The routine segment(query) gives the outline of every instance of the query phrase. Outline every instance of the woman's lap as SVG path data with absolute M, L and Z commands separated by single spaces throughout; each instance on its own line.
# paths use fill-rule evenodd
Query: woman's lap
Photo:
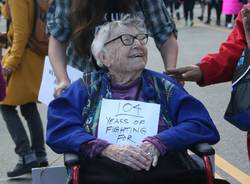
M 149 169 L 151 171 L 134 171 L 132 168 L 103 157 L 99 157 L 91 160 L 82 160 L 80 172 L 80 179 L 81 183 L 102 184 L 113 184 L 111 183 L 119 184 L 123 184 L 142 183 L 147 184 L 156 183 L 161 184 L 165 183 L 178 184 L 186 183 L 193 184 L 198 184 L 205 183 L 205 178 L 203 172 L 199 169 L 192 166 L 190 167 L 184 164 L 183 165 L 178 156 L 176 159 L 174 154 L 162 157 L 160 157 L 157 167 Z

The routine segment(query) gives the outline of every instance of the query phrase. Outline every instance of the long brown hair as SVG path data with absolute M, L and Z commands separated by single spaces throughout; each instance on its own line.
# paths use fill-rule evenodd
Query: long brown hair
M 131 12 L 131 7 L 135 6 L 136 0 L 72 0 L 71 3 L 71 11 L 70 15 L 72 27 L 73 32 L 72 30 L 71 40 L 73 41 L 75 48 L 78 52 L 79 54 L 84 55 L 82 54 L 87 53 L 90 49 L 91 42 L 93 38 L 93 30 L 98 23 L 100 23 L 106 13 L 113 11 L 125 13 Z

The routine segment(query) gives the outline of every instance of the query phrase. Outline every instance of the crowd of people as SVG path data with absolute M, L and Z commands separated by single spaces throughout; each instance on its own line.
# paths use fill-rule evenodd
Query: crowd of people
M 238 14 L 231 32 L 227 40 L 222 44 L 218 53 L 206 55 L 199 64 L 177 68 L 178 45 L 177 40 L 177 29 L 173 20 L 175 12 L 177 21 L 182 17 L 179 8 L 183 5 L 183 13 L 186 25 L 193 26 L 195 0 L 118 0 L 49 0 L 45 0 L 48 4 L 48 9 L 45 16 L 49 40 L 48 47 L 48 54 L 57 82 L 57 87 L 54 93 L 55 98 L 49 105 L 46 126 L 46 144 L 57 153 L 75 153 L 81 158 L 80 183 L 155 183 L 163 183 L 170 180 L 172 184 L 191 183 L 205 183 L 205 177 L 198 166 L 185 151 L 188 147 L 198 143 L 205 142 L 215 144 L 219 141 L 220 137 L 215 125 L 203 104 L 186 92 L 180 81 L 194 81 L 203 86 L 231 80 L 237 63 L 243 52 L 248 46 L 250 39 L 249 25 L 250 19 L 250 4 L 243 6 L 247 1 L 232 1 L 236 9 L 227 10 L 229 1 L 215 0 L 200 0 L 201 14 L 198 18 L 207 24 L 211 24 L 211 14 L 212 8 L 216 9 L 216 25 L 221 25 L 221 12 L 226 15 L 226 26 L 231 28 L 230 24 L 233 16 Z M 0 87 L 1 113 L 11 137 L 15 145 L 15 152 L 18 157 L 17 163 L 12 170 L 7 172 L 7 177 L 16 177 L 31 172 L 32 168 L 49 166 L 45 145 L 44 131 L 37 105 L 37 100 L 42 77 L 45 54 L 37 52 L 31 45 L 30 40 L 34 33 L 37 11 L 37 0 L 4 0 L 2 8 L 2 14 L 8 21 L 8 29 L 6 34 L 1 33 L 0 42 L 6 43 L 6 48 L 0 66 Z M 146 102 L 150 105 L 159 104 L 159 115 L 156 123 L 157 131 L 152 135 L 145 135 L 140 142 L 123 144 L 114 143 L 111 139 L 104 139 L 99 137 L 99 128 L 103 123 L 100 116 L 104 100 L 111 104 L 113 100 L 132 102 Z M 148 59 L 148 51 L 146 47 L 149 34 L 153 38 L 162 58 L 164 66 L 164 74 L 145 69 Z M 66 68 L 67 64 L 83 72 L 83 77 L 71 84 Z M 21 115 L 27 123 L 30 136 L 26 133 Z M 225 181 L 215 180 L 215 183 L 229 183 Z M 207 19 L 203 16 L 207 5 Z M 170 15 L 166 8 L 170 7 Z M 16 110 L 19 106 L 21 114 Z
M 225 27 L 232 29 L 234 25 L 234 21 L 236 17 L 243 5 L 249 2 L 248 0 L 194 0 L 164 0 L 165 5 L 167 6 L 170 11 L 172 19 L 173 18 L 175 17 L 178 21 L 182 17 L 180 11 L 182 5 L 183 7 L 183 16 L 185 20 L 185 25 L 188 26 L 193 26 L 194 24 L 194 10 L 195 4 L 200 5 L 201 12 L 200 16 L 196 17 L 202 22 L 204 22 L 204 24 L 210 25 L 212 20 L 211 15 L 214 8 L 216 13 L 216 18 L 215 23 L 217 26 L 221 26 L 221 15 L 225 15 Z

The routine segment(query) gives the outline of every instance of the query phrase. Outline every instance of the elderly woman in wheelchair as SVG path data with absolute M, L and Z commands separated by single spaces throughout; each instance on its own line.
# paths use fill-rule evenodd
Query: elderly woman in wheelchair
M 91 47 L 93 55 L 101 69 L 95 72 L 84 74 L 83 78 L 75 82 L 58 97 L 50 103 L 48 111 L 47 143 L 56 153 L 74 153 L 80 156 L 80 183 L 112 184 L 149 183 L 166 183 L 176 184 L 206 183 L 203 172 L 187 153 L 187 148 L 198 143 L 206 142 L 213 145 L 219 141 L 219 134 L 205 107 L 196 99 L 191 96 L 174 80 L 168 76 L 146 69 L 147 59 L 147 50 L 146 46 L 148 38 L 143 22 L 140 18 L 132 17 L 127 17 L 122 20 L 108 23 L 102 26 L 96 34 Z M 137 119 L 154 116 L 151 121 Z M 128 127 L 136 122 L 138 126 Z M 139 115 L 141 109 L 144 114 Z M 112 112 L 110 116 L 106 114 Z

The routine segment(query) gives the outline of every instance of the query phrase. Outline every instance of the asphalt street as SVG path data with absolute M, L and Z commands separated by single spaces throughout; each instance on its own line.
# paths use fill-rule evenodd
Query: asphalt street
M 206 106 L 220 133 L 221 141 L 214 146 L 216 151 L 216 177 L 225 178 L 233 184 L 237 184 L 241 183 L 246 184 L 250 184 L 250 164 L 247 157 L 246 142 L 246 133 L 242 132 L 226 122 L 223 118 L 224 113 L 230 97 L 230 82 L 206 87 L 198 87 L 195 83 L 187 82 L 185 85 L 186 90 L 201 101 Z M 220 43 L 225 40 L 230 31 L 223 27 L 214 26 L 214 19 L 210 27 L 205 25 L 195 18 L 195 22 L 194 27 L 189 27 L 185 26 L 183 21 L 177 22 L 178 32 L 179 53 L 178 62 L 178 66 L 184 66 L 190 64 L 198 63 L 205 54 L 217 51 Z M 16 163 L 17 156 L 14 153 L 14 145 L 10 137 L 6 128 L 5 123 L 0 114 L 0 184 L 32 184 L 31 176 L 27 175 L 13 180 L 7 179 L 6 172 L 11 169 Z M 163 66 L 161 58 L 152 40 L 151 39 L 148 45 L 149 53 L 149 59 L 148 68 L 163 72 Z M 62 156 L 54 153 L 48 148 L 47 148 L 49 160 L 51 166 L 62 165 Z M 39 108 L 45 129 L 46 125 L 46 113 L 47 107 L 40 103 Z M 4 29 L 4 24 L 2 20 L 0 27 L 3 32 Z M 196 18 L 198 15 L 199 11 L 196 6 Z

